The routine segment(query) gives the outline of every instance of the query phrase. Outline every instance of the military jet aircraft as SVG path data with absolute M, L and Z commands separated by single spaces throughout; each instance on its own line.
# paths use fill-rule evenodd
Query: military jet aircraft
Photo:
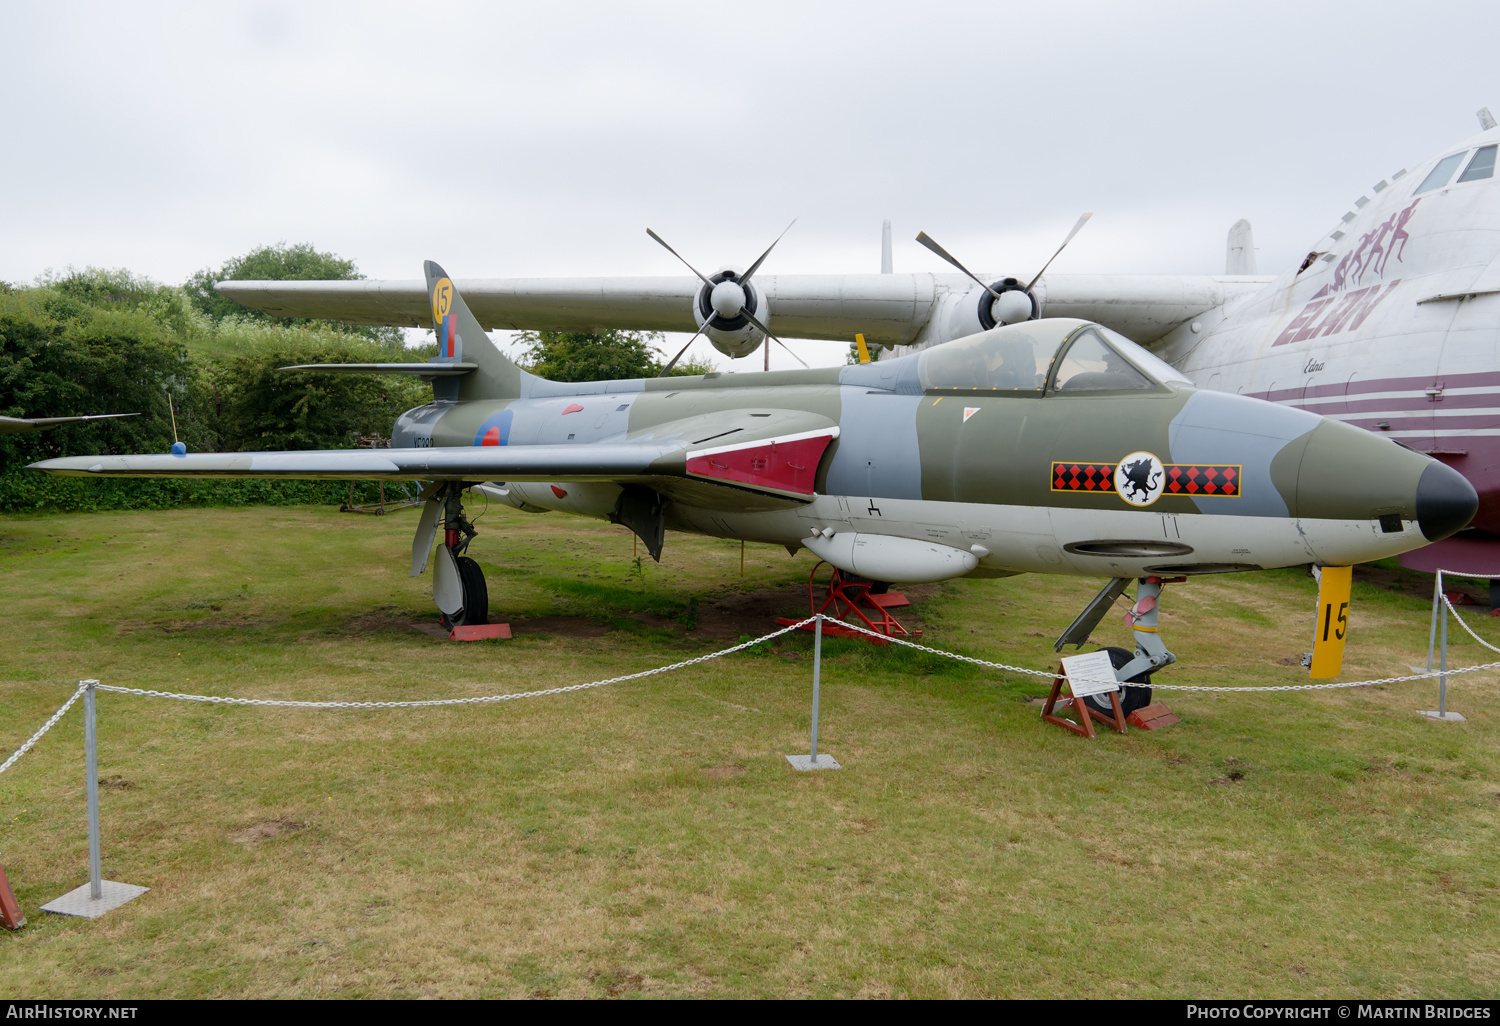
M 919 238 L 959 274 L 892 273 L 887 227 L 880 274 L 788 275 L 758 272 L 770 249 L 746 273 L 732 267 L 694 276 L 471 280 L 459 282 L 481 323 L 487 327 L 591 331 L 605 327 L 702 333 L 726 356 L 745 356 L 769 336 L 850 341 L 859 332 L 889 360 L 995 327 L 1044 317 L 1083 318 L 1110 327 L 1163 356 L 1199 386 L 1255 396 L 1359 425 L 1438 458 L 1467 476 L 1481 496 L 1474 524 L 1489 536 L 1456 538 L 1402 560 L 1429 571 L 1439 563 L 1500 577 L 1500 371 L 1493 366 L 1500 343 L 1500 193 L 1494 174 L 1500 129 L 1486 108 L 1478 112 L 1481 132 L 1375 184 L 1297 264 L 1278 277 L 1257 275 L 1251 226 L 1242 220 L 1229 231 L 1225 275 L 1056 274 L 976 275 L 925 234 Z M 421 281 L 223 282 L 220 293 L 279 316 L 327 318 L 370 324 L 425 325 L 425 288 Z
M 837 568 L 879 581 L 912 582 L 1033 572 L 1139 580 L 1136 658 L 1119 670 L 1122 681 L 1175 660 L 1156 633 L 1154 610 L 1163 578 L 1314 563 L 1341 566 L 1392 555 L 1458 531 L 1474 513 L 1476 494 L 1458 473 L 1395 442 L 1301 410 L 1195 387 L 1179 372 L 1104 325 L 1075 318 L 1050 318 L 990 328 L 908 357 L 840 368 L 572 384 L 548 381 L 518 368 L 491 342 L 446 272 L 429 261 L 425 287 L 441 354 L 426 363 L 308 366 L 305 370 L 415 374 L 433 381 L 434 401 L 398 417 L 391 449 L 73 457 L 37 462 L 34 471 L 79 476 L 318 478 L 430 481 L 412 552 L 413 577 L 429 565 L 439 518 L 444 532 L 435 554 L 434 600 L 448 623 L 485 624 L 489 594 L 478 564 L 465 553 L 476 532 L 464 511 L 464 492 L 474 489 L 524 511 L 558 510 L 623 523 L 659 558 L 666 529 L 807 548 Z

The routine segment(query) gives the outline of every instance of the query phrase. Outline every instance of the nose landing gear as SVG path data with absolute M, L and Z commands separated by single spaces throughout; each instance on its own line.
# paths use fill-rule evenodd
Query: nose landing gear
M 1126 615 L 1126 624 L 1132 628 L 1136 644 L 1133 655 L 1123 648 L 1113 647 L 1107 648 L 1118 681 L 1149 686 L 1151 673 L 1174 663 L 1177 657 L 1166 648 L 1159 635 L 1159 602 L 1164 584 L 1184 582 L 1186 577 L 1164 578 L 1149 576 L 1138 579 L 1136 601 Z M 1109 581 L 1073 623 L 1055 642 L 1054 649 L 1060 652 L 1068 643 L 1080 648 L 1128 584 L 1128 579 L 1119 578 Z M 1125 714 L 1151 704 L 1150 686 L 1125 688 L 1121 697 Z M 1109 711 L 1108 694 L 1084 699 L 1102 712 Z
M 456 627 L 488 624 L 488 594 L 484 575 L 476 561 L 464 554 L 477 531 L 463 513 L 461 498 L 464 486 L 460 482 L 442 484 L 428 499 L 414 543 L 414 577 L 424 567 L 439 515 L 442 515 L 443 539 L 437 549 L 433 591 L 434 600 L 439 609 L 443 626 L 451 631 Z

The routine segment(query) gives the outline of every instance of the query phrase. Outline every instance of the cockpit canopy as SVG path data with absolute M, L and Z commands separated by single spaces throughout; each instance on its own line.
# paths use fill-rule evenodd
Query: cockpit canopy
M 937 346 L 919 355 L 918 374 L 923 390 L 934 393 L 1027 395 L 1154 391 L 1169 383 L 1190 383 L 1181 373 L 1121 335 L 1100 325 L 1069 318 L 1052 318 L 1004 326 Z

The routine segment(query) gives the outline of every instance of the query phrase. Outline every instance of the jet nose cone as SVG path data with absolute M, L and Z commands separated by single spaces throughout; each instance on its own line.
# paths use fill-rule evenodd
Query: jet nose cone
M 1434 462 L 1423 473 L 1418 482 L 1415 507 L 1420 530 L 1429 541 L 1437 541 L 1450 536 L 1468 525 L 1478 510 L 1478 497 L 1475 489 L 1465 477 L 1445 464 Z

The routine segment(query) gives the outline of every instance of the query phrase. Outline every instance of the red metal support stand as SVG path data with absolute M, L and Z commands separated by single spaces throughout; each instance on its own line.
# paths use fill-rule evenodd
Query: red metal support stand
M 909 600 L 899 592 L 870 593 L 875 582 L 853 577 L 834 567 L 821 604 L 816 595 L 816 575 L 824 563 L 820 561 L 809 575 L 808 591 L 811 614 L 824 614 L 823 632 L 831 636 L 863 639 L 877 645 L 887 644 L 884 640 L 841 626 L 839 621 L 849 620 L 888 637 L 921 637 L 922 631 L 908 631 L 889 610 L 910 605 Z M 798 622 L 790 618 L 778 618 L 778 624 L 789 626 Z M 810 624 L 800 629 L 813 630 Z

